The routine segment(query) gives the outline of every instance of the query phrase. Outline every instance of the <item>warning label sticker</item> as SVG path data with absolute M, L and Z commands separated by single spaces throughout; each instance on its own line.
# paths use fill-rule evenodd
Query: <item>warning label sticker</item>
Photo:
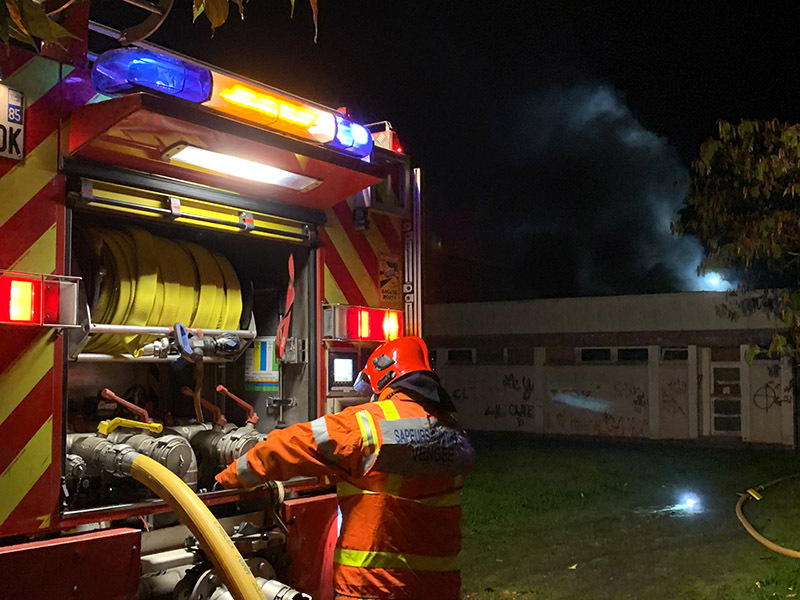
M 249 391 L 272 392 L 278 393 L 279 389 L 279 363 L 275 351 L 275 337 L 265 337 L 256 337 L 252 345 L 246 352 L 245 390 Z
M 379 256 L 379 288 L 381 305 L 387 307 L 398 307 L 402 305 L 401 263 L 397 257 L 389 256 Z
M 24 157 L 24 100 L 21 93 L 11 89 L 0 83 L 0 156 L 21 161 Z

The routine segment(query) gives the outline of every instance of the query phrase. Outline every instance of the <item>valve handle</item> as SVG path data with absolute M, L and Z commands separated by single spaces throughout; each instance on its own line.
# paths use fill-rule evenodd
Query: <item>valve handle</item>
M 120 417 L 116 417 L 111 420 L 107 420 L 101 421 L 98 425 L 98 432 L 103 435 L 107 436 L 116 429 L 120 427 L 137 428 L 146 430 L 157 434 L 162 432 L 164 426 L 160 423 L 146 423 Z

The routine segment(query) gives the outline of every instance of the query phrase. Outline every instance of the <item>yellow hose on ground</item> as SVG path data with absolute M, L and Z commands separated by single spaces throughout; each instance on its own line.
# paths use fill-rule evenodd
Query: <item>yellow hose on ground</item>
M 746 518 L 743 512 L 743 506 L 750 497 L 754 497 L 758 500 L 762 499 L 760 492 L 771 486 L 781 482 L 795 478 L 800 477 L 800 473 L 783 477 L 763 485 L 751 489 L 746 493 L 740 493 L 735 509 L 736 515 L 738 519 L 747 532 L 758 542 L 767 548 L 777 553 L 793 558 L 800 558 L 800 552 L 777 544 L 771 541 L 759 533 L 749 522 Z
M 184 524 L 189 528 L 208 557 L 235 600 L 264 600 L 264 596 L 252 573 L 233 542 L 213 515 L 198 497 L 180 478 L 158 462 L 144 455 L 138 454 L 131 463 L 131 476 L 150 489 L 169 505 L 179 516 Z

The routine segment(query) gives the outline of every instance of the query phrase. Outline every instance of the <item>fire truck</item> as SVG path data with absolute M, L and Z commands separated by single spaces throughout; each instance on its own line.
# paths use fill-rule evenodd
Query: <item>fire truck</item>
M 225 598 L 332 598 L 332 552 L 338 532 L 336 493 L 330 481 L 304 478 L 241 490 L 222 490 L 214 486 L 214 475 L 276 429 L 309 420 L 360 401 L 350 387 L 366 357 L 379 343 L 403 335 L 421 335 L 421 178 L 387 123 L 365 126 L 346 114 L 148 43 L 145 39 L 164 18 L 171 2 L 147 3 L 147 19 L 122 32 L 89 20 L 88 3 L 68 4 L 56 17 L 76 37 L 32 51 L 17 45 L 0 46 L 0 536 L 0 595 L 4 598 L 110 600 L 221 600 Z M 93 54 L 87 43 L 90 31 L 110 39 L 114 48 Z

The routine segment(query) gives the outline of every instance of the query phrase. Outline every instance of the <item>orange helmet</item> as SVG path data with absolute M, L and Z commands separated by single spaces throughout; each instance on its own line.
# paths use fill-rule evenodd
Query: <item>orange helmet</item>
M 402 376 L 417 371 L 432 371 L 428 357 L 428 350 L 426 344 L 421 338 L 414 336 L 406 336 L 379 345 L 370 356 L 365 366 L 360 373 L 353 387 L 361 394 L 368 395 L 372 392 L 379 393 L 387 386 Z

